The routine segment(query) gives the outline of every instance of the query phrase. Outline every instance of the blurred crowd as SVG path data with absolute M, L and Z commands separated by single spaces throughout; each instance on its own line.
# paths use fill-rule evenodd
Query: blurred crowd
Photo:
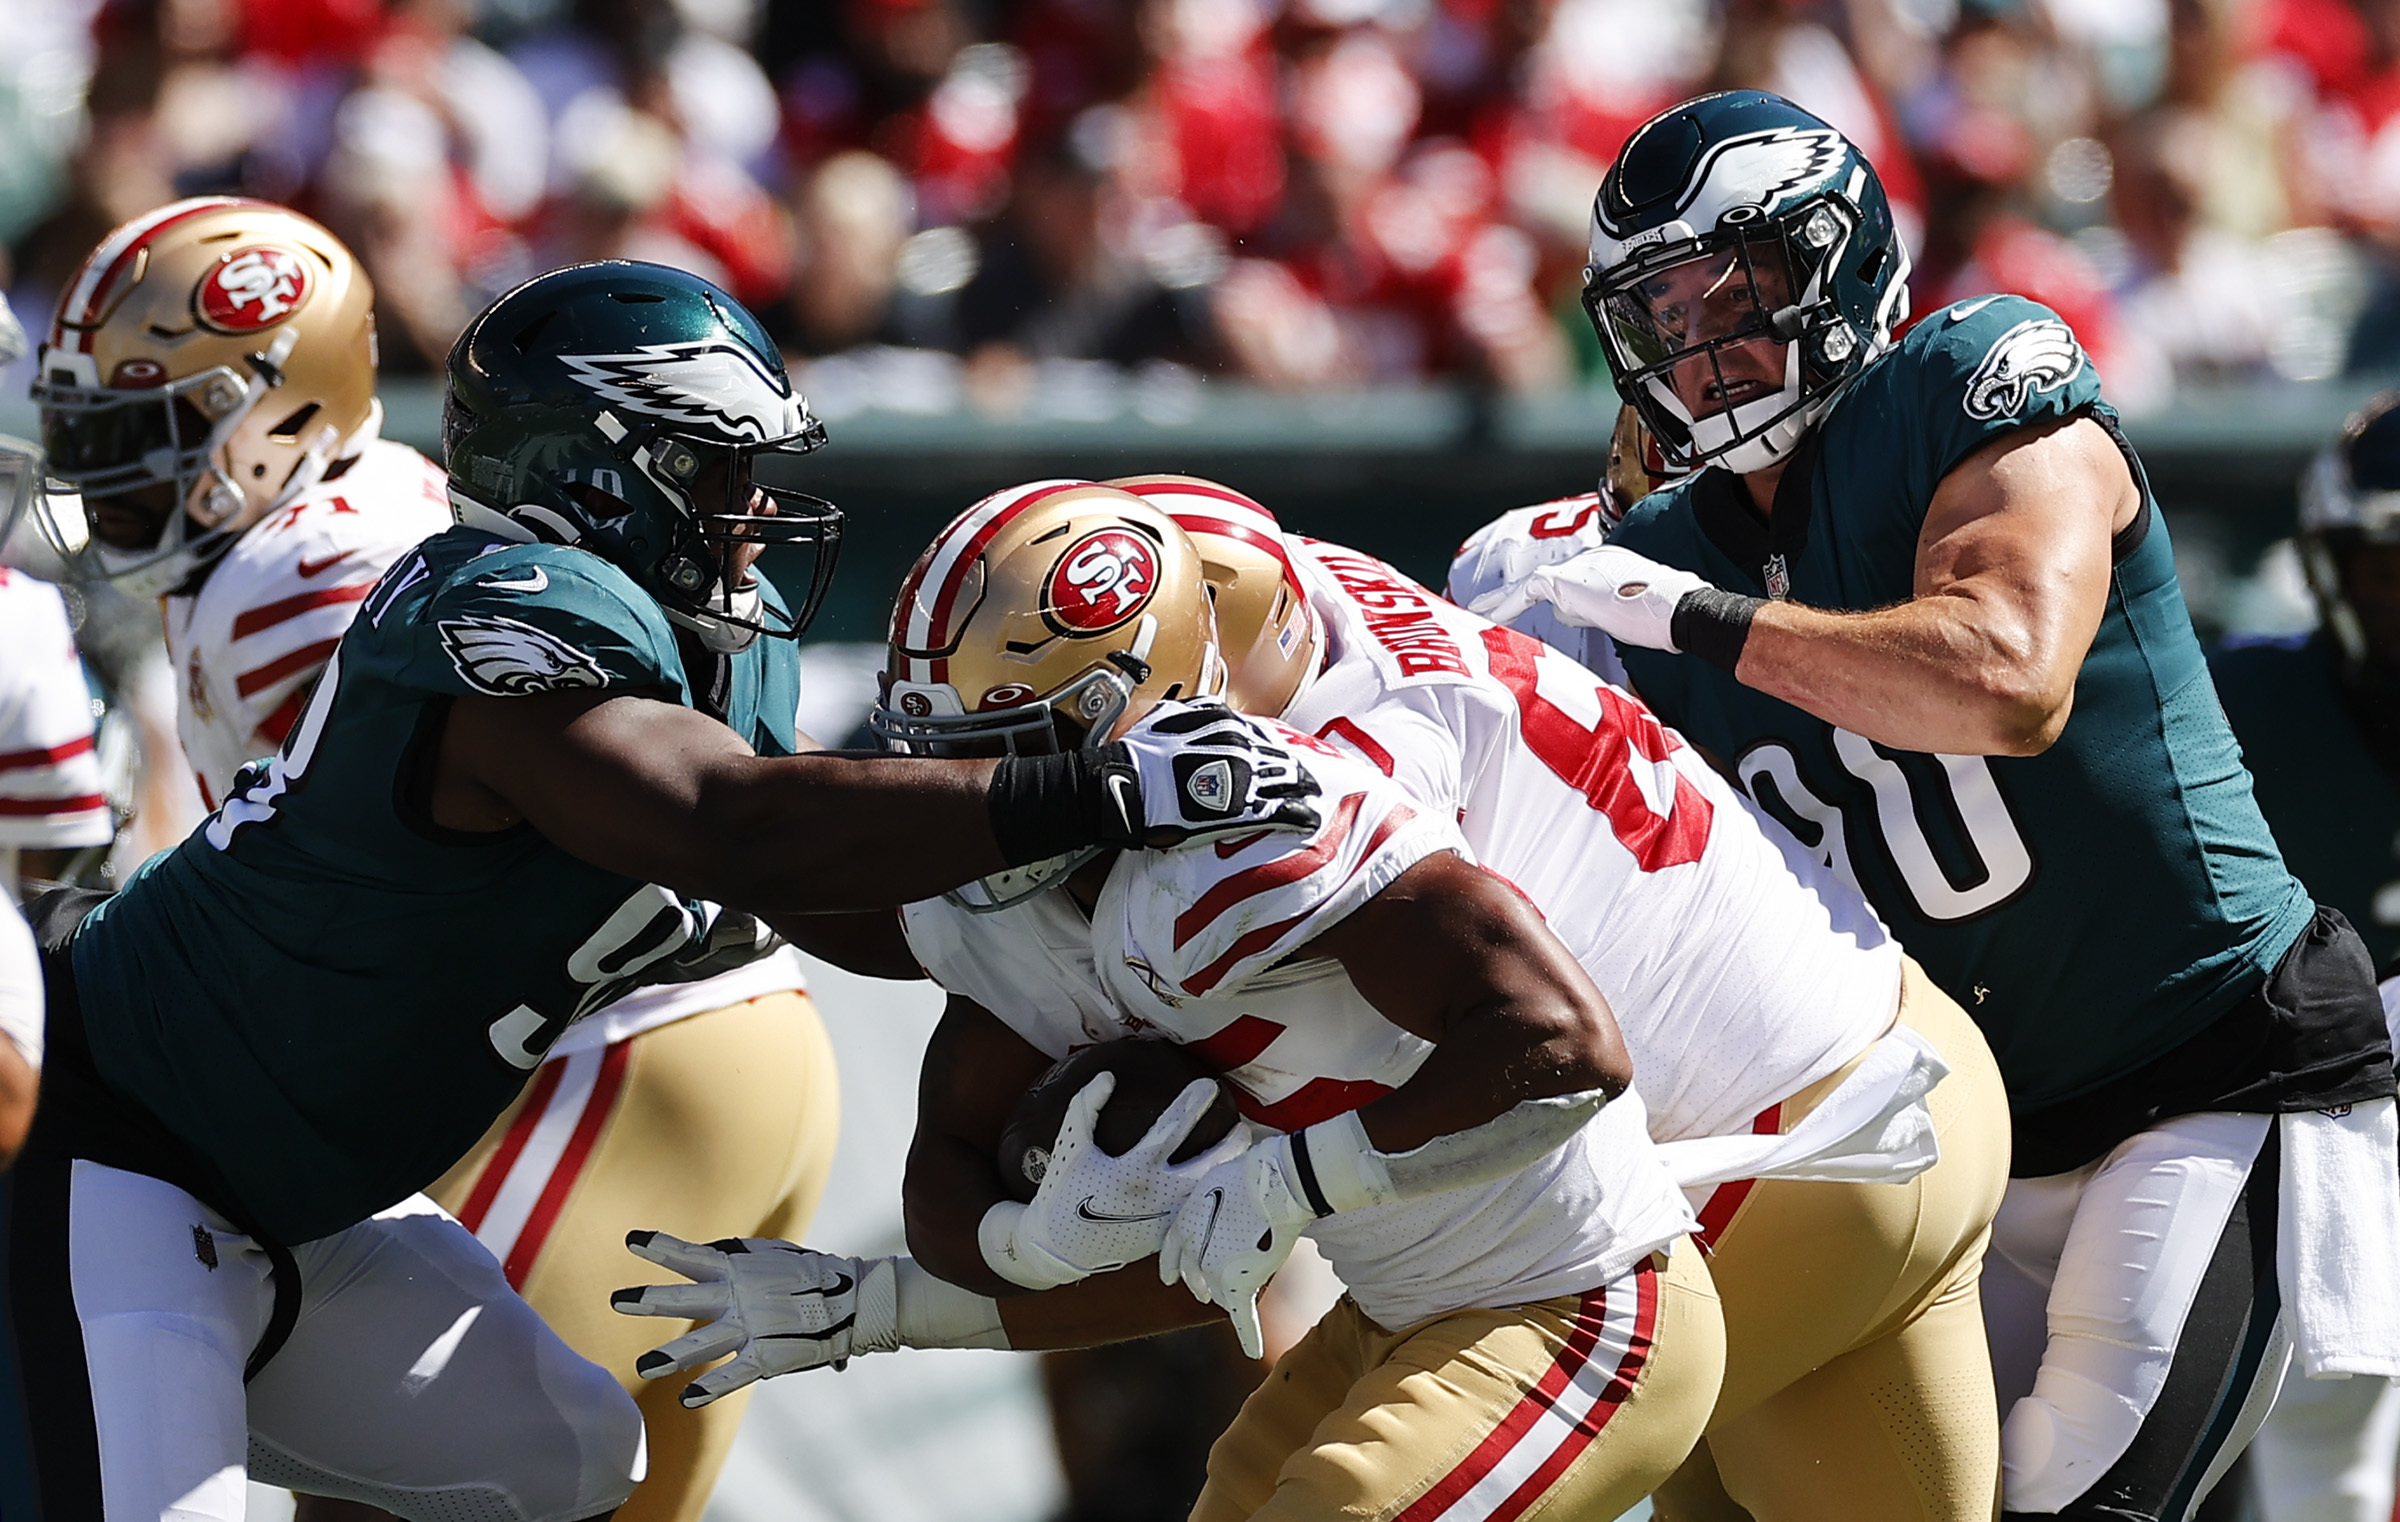
M 0 0 L 0 276 L 31 315 L 110 225 L 176 195 L 239 190 L 301 206 L 353 243 L 377 279 L 386 370 L 427 371 L 475 308 L 520 277 L 569 260 L 625 254 L 694 268 L 766 314 L 828 414 L 883 409 L 1175 413 L 1208 375 L 1293 390 L 1454 379 L 1518 393 L 1574 385 L 1599 367 L 1576 301 L 1590 196 L 1623 137 L 1652 111 L 1702 89 L 1753 85 L 1788 95 L 1854 137 L 1882 171 L 1916 261 L 1916 309 L 1992 289 L 2032 294 L 2070 318 L 2128 410 L 2159 407 L 2182 385 L 2400 368 L 2400 0 Z

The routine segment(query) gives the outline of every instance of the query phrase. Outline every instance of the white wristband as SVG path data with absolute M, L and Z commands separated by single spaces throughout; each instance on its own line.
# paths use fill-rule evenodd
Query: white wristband
M 1289 1137 L 1294 1170 L 1301 1174 L 1294 1193 L 1313 1209 L 1322 1204 L 1331 1213 L 1393 1202 L 1399 1198 L 1381 1154 L 1375 1150 L 1355 1109 L 1305 1128 Z M 1314 1183 L 1313 1197 L 1307 1186 Z
M 1020 1250 L 1016 1232 L 1027 1207 L 1019 1202 L 1004 1200 L 993 1203 L 979 1224 L 978 1235 L 979 1248 L 986 1265 L 1004 1279 L 1023 1288 L 1038 1291 L 1074 1282 L 1081 1276 L 1071 1271 L 1059 1272 L 1062 1265 Z
M 940 1279 L 908 1256 L 895 1259 L 895 1345 L 919 1348 L 959 1348 L 1004 1349 L 1011 1346 L 996 1301 Z M 866 1330 L 866 1303 L 861 1297 L 859 1332 Z

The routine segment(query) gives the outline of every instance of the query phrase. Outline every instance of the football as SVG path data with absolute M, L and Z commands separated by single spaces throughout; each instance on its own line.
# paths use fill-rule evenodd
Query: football
M 1027 1088 L 1010 1113 L 998 1145 L 997 1162 L 1004 1187 L 1020 1202 L 1033 1199 L 1069 1105 L 1095 1075 L 1113 1072 L 1117 1086 L 1099 1116 L 1094 1139 L 1112 1157 L 1131 1149 L 1190 1082 L 1215 1077 L 1208 1068 L 1181 1046 L 1162 1040 L 1126 1039 L 1083 1048 L 1050 1067 Z M 1219 1080 L 1217 1097 L 1170 1159 L 1176 1163 L 1190 1159 L 1225 1137 L 1239 1117 L 1228 1087 Z

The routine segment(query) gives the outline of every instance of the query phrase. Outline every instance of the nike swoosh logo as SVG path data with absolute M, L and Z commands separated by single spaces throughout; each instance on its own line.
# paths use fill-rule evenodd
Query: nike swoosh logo
M 343 552 L 318 561 L 300 560 L 295 567 L 298 575 L 305 579 L 313 579 L 325 571 L 354 557 L 358 553 L 354 550 Z
M 520 580 L 490 579 L 477 584 L 483 587 L 507 591 L 525 591 L 531 593 L 539 593 L 547 589 L 549 580 L 544 570 L 537 567 L 532 569 L 530 575 Z
M 1138 813 L 1139 793 L 1132 780 L 1119 773 L 1111 773 L 1107 779 L 1112 802 L 1118 810 L 1123 827 L 1130 834 L 1143 823 Z
M 1087 1221 L 1106 1224 L 1127 1224 L 1167 1219 L 1171 1212 L 1127 1215 L 1096 1211 L 1091 1208 L 1097 1196 L 1086 1196 L 1076 1207 L 1076 1214 Z
M 1948 320 L 1954 323 L 1962 322 L 1997 300 L 1998 296 L 1990 296 L 1971 302 L 1958 304 L 1949 309 L 1947 314 Z

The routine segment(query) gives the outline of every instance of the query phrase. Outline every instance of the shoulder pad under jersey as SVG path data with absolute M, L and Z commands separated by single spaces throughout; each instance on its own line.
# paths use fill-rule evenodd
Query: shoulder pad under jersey
M 679 702 L 690 702 L 680 657 L 663 611 L 615 566 L 590 553 L 564 546 L 513 543 L 458 527 L 428 542 L 395 564 L 365 605 L 353 635 L 391 667 L 395 681 L 432 691 L 517 696 L 567 689 L 607 687 L 671 692 Z
M 1922 439 L 1932 478 L 1937 481 L 1962 459 L 1993 437 L 2031 424 L 2069 416 L 2101 401 L 2101 380 L 2071 327 L 2050 308 L 2017 295 L 1996 295 L 1955 303 L 1926 316 L 1856 384 L 1892 418 Z

